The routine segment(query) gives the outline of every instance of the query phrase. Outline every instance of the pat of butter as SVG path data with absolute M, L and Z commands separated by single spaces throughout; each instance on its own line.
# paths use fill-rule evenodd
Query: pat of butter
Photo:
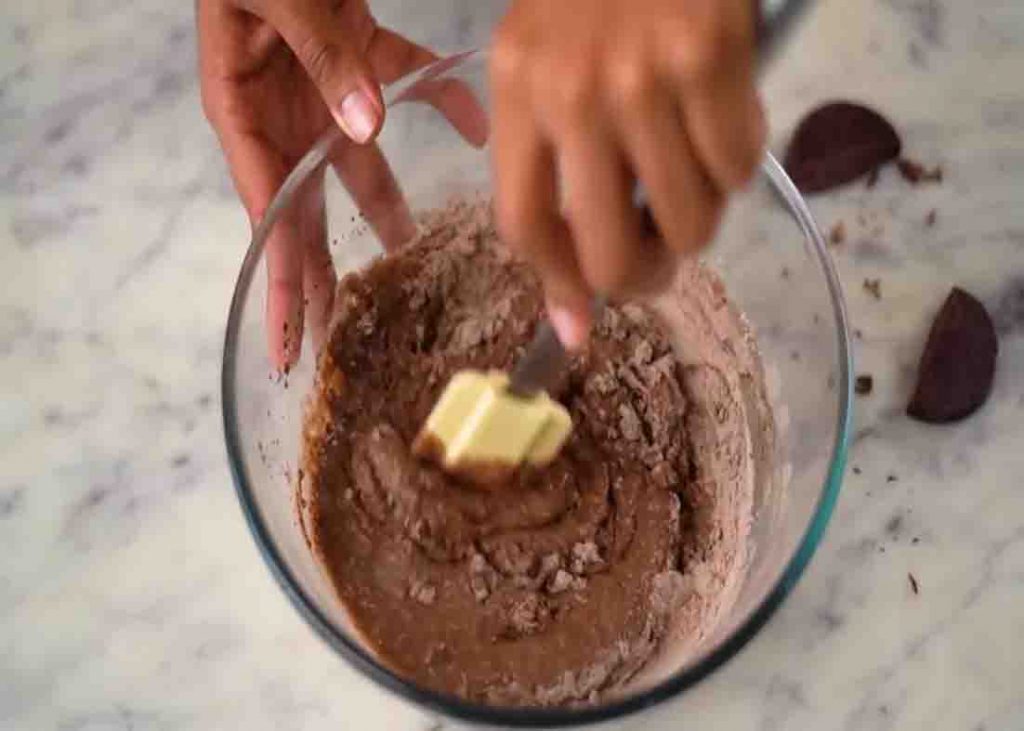
M 456 469 L 467 464 L 496 465 L 516 465 L 525 462 L 535 465 L 543 465 L 553 460 L 568 437 L 572 426 L 570 415 L 564 407 L 543 392 L 525 399 L 507 392 L 508 376 L 501 372 L 461 371 L 452 378 L 424 426 L 424 432 L 440 442 L 442 463 L 446 468 Z

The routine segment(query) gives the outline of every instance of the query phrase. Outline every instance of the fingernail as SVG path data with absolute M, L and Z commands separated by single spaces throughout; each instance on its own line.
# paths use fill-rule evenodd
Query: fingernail
M 338 122 L 348 137 L 354 141 L 361 144 L 370 140 L 377 125 L 377 110 L 366 93 L 360 90 L 356 90 L 349 93 L 341 102 Z
M 578 315 L 561 306 L 550 306 L 549 311 L 549 319 L 563 345 L 570 350 L 576 350 L 583 346 L 586 340 L 587 332 L 586 325 Z

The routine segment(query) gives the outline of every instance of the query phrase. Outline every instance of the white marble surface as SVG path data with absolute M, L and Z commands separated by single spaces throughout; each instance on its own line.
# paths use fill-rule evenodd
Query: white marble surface
M 0 463 L 0 727 L 7 729 L 429 729 L 436 720 L 377 689 L 330 652 L 291 609 L 260 560 L 236 504 L 223 451 L 217 386 L 225 312 L 248 232 L 198 105 L 190 3 L 147 0 L 46 0 L 0 7 Z M 1019 0 L 824 0 L 765 82 L 776 142 L 784 139 L 798 115 L 818 100 L 839 95 L 875 103 L 900 124 L 911 156 L 946 167 L 944 185 L 911 189 L 890 169 L 872 192 L 859 185 L 812 202 L 822 226 L 846 219 L 849 240 L 836 251 L 854 325 L 864 333 L 857 347 L 858 370 L 875 376 L 875 393 L 858 400 L 852 466 L 825 542 L 793 595 L 756 639 L 713 677 L 667 708 L 619 724 L 622 729 L 1024 729 L 1024 188 L 1024 7 Z M 940 429 L 911 423 L 901 414 L 928 319 L 952 284 L 967 286 L 992 308 L 1002 336 L 995 394 L 983 411 L 960 425 Z M 469 0 L 380 0 L 379 16 L 421 41 L 454 50 L 483 35 L 499 5 Z M 865 277 L 881 277 L 883 298 L 875 301 L 860 286 Z M 882 231 L 856 224 L 858 211 L 881 222 Z M 938 209 L 935 228 L 923 225 L 930 209 Z

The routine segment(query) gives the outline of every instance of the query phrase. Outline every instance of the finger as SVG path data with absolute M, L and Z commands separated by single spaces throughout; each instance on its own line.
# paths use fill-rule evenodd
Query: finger
M 437 109 L 466 141 L 476 147 L 482 147 L 488 139 L 488 120 L 481 104 L 467 84 L 459 79 L 442 77 L 443 71 L 437 75 L 421 79 L 393 102 L 424 101 Z M 415 70 L 435 62 L 439 59 L 434 53 L 385 28 L 378 28 L 367 55 L 370 65 L 381 83 L 388 84 Z
M 555 166 L 552 151 L 542 136 L 533 116 L 520 94 L 520 70 L 516 61 L 499 53 L 492 57 L 491 73 L 495 107 L 492 151 L 495 175 L 495 203 L 498 225 L 505 242 L 532 263 L 541 278 L 545 288 L 551 320 L 564 344 L 573 348 L 581 346 L 590 325 L 589 291 L 577 262 L 568 225 L 559 212 Z
M 269 234 L 265 246 L 267 265 L 267 286 L 266 323 L 269 355 L 275 368 L 284 369 L 295 363 L 300 354 L 303 325 L 302 290 L 302 257 L 303 247 L 300 220 L 292 206 L 279 220 Z M 259 134 L 228 126 L 218 130 L 235 185 L 254 229 L 260 222 L 287 173 L 287 167 L 281 157 Z
M 334 170 L 386 251 L 395 251 L 413 237 L 416 231 L 410 210 L 387 160 L 376 144 L 361 146 L 343 143 L 334 145 L 329 155 Z
M 620 96 L 615 111 L 619 134 L 633 170 L 643 185 L 646 201 L 652 212 L 665 246 L 675 254 L 690 254 L 710 240 L 716 226 L 722 203 L 722 195 L 706 174 L 691 145 L 678 108 L 665 88 L 651 75 L 643 77 L 646 81 L 633 83 L 629 92 Z M 648 268 L 646 282 L 654 289 L 657 267 Z
M 441 79 L 422 79 L 403 94 L 398 103 L 405 101 L 420 101 L 428 103 L 443 115 L 461 137 L 474 147 L 480 148 L 486 144 L 490 134 L 488 118 L 477 98 L 469 86 L 459 79 Z
M 269 350 L 275 366 L 280 369 L 286 369 L 295 363 L 300 356 L 304 327 L 304 313 L 302 287 L 303 254 L 305 247 L 300 234 L 301 222 L 295 210 L 289 210 L 282 213 L 267 238 L 265 252 L 267 263 L 267 302 L 265 315 Z
M 753 31 L 741 16 L 729 25 L 721 18 L 712 22 L 707 36 L 698 44 L 703 50 L 681 50 L 679 38 L 666 38 L 669 77 L 676 90 L 692 145 L 701 163 L 717 186 L 724 191 L 735 190 L 748 182 L 759 164 L 765 142 L 766 126 L 763 111 L 756 91 Z
M 599 123 L 588 123 L 578 118 L 571 126 L 565 128 L 559 140 L 560 171 L 564 181 L 567 212 L 572 230 L 581 271 L 592 290 L 611 295 L 627 294 L 641 287 L 649 266 L 649 250 L 643 244 L 640 213 L 633 203 L 633 182 L 612 131 Z
M 302 207 L 301 225 L 303 248 L 302 264 L 305 322 L 309 327 L 315 353 L 319 351 L 325 340 L 332 309 L 337 278 L 327 244 L 325 212 L 323 192 L 323 179 L 318 176 L 313 184 L 303 190 L 300 198 L 295 205 Z
M 365 144 L 376 136 L 384 119 L 384 108 L 378 83 L 363 54 L 363 44 L 371 38 L 375 29 L 358 3 L 316 2 L 287 3 L 267 2 L 266 19 L 277 28 L 319 90 L 327 107 L 348 138 L 359 144 Z

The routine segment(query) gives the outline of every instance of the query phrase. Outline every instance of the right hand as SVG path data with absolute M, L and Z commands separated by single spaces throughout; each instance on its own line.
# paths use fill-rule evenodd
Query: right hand
M 400 190 L 375 140 L 386 114 L 379 87 L 437 59 L 432 52 L 376 24 L 364 0 L 197 0 L 200 72 L 203 107 L 220 140 L 238 193 L 255 229 L 290 170 L 331 123 L 338 124 L 351 143 L 334 147 L 330 156 L 333 167 L 386 248 L 406 241 L 414 229 Z M 325 338 L 337 280 L 327 247 L 322 184 L 316 181 L 299 193 L 299 201 L 279 220 L 267 242 L 268 288 L 266 323 L 270 355 L 275 367 L 286 368 L 298 359 L 305 322 L 311 327 L 314 344 Z M 469 89 L 457 84 L 442 84 L 425 90 L 420 97 L 437 108 L 470 143 L 479 146 L 487 140 L 487 119 Z
M 586 341 L 594 293 L 623 296 L 654 291 L 668 282 L 680 260 L 697 252 L 711 240 L 728 196 L 749 182 L 762 156 L 766 124 L 755 85 L 755 15 L 752 0 L 514 0 L 496 35 L 491 63 L 494 103 L 494 158 L 498 222 L 503 238 L 535 266 L 544 282 L 550 318 L 564 343 L 574 348 Z M 639 182 L 644 188 L 656 231 L 634 203 L 633 192 Z

